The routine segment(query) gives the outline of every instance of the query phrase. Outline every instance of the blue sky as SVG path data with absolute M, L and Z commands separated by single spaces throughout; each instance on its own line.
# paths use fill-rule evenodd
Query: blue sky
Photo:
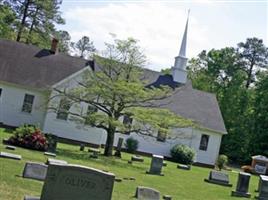
M 116 34 L 120 39 L 124 39 L 128 37 L 133 37 L 139 40 L 139 43 L 148 59 L 148 67 L 155 70 L 159 70 L 170 67 L 174 64 L 174 57 L 178 54 L 187 15 L 187 9 L 191 10 L 190 15 L 188 35 L 187 56 L 189 58 L 193 57 L 203 50 L 217 49 L 229 46 L 236 46 L 237 43 L 245 41 L 249 37 L 257 37 L 263 39 L 267 47 L 268 41 L 268 1 L 259 0 L 253 1 L 225 1 L 207 0 L 183 1 L 169 0 L 165 1 L 161 0 L 156 1 L 150 0 L 114 0 L 110 1 L 104 0 L 63 0 L 61 10 L 66 21 L 66 25 L 59 27 L 69 32 L 74 42 L 84 35 L 88 36 L 93 40 L 95 45 L 98 50 L 104 50 L 104 42 L 111 42 L 112 40 L 110 33 Z

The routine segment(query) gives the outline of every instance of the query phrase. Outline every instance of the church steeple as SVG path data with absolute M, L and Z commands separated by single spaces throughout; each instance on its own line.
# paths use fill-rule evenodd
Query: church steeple
M 187 79 L 187 74 L 186 67 L 187 61 L 186 54 L 187 36 L 188 28 L 189 12 L 188 10 L 188 15 L 185 28 L 180 49 L 179 54 L 176 58 L 175 56 L 175 63 L 173 68 L 172 69 L 172 73 L 173 79 L 175 82 L 184 83 L 182 84 L 186 83 Z

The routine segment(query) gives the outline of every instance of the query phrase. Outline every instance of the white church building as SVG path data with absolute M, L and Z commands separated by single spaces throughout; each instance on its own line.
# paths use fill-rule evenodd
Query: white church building
M 70 116 L 61 114 L 56 112 L 52 112 L 47 109 L 48 100 L 53 94 L 53 88 L 69 85 L 76 88 L 76 80 L 87 70 L 94 70 L 98 67 L 94 61 L 90 61 L 56 52 L 57 42 L 53 40 L 50 50 L 37 48 L 39 47 L 7 40 L 0 39 L 0 124 L 15 127 L 25 124 L 37 125 L 46 133 L 51 133 L 59 137 L 78 142 L 98 145 L 105 144 L 107 134 L 100 129 L 84 125 L 80 125 L 74 121 L 70 120 Z M 179 54 L 175 59 L 174 67 L 172 67 L 172 75 L 162 74 L 160 72 L 144 69 L 144 76 L 153 86 L 168 85 L 174 89 L 174 94 L 163 101 L 170 101 L 164 107 L 181 116 L 192 120 L 200 126 L 196 127 L 191 127 L 174 130 L 172 139 L 159 137 L 156 132 L 156 137 L 146 137 L 135 134 L 126 135 L 118 134 L 116 136 L 114 145 L 116 146 L 119 137 L 127 138 L 132 137 L 136 138 L 139 142 L 138 152 L 149 154 L 156 154 L 170 157 L 170 148 L 176 144 L 184 144 L 194 149 L 196 152 L 195 162 L 206 165 L 214 165 L 219 153 L 222 136 L 227 133 L 215 94 L 209 93 L 194 89 L 191 84 L 187 79 L 186 62 L 187 64 L 186 51 L 188 20 L 187 21 Z M 89 105 L 81 104 L 85 111 L 86 113 Z M 183 134 L 187 136 L 182 138 L 175 135 Z M 61 99 L 53 99 L 60 104 Z

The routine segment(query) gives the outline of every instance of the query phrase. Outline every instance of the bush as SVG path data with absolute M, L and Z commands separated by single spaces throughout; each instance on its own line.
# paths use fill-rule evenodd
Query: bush
M 8 143 L 13 145 L 27 148 L 32 149 L 43 151 L 46 151 L 48 146 L 48 143 L 46 138 L 39 128 L 31 126 L 25 125 L 23 125 L 15 130 L 13 133 L 15 135 L 11 136 L 8 140 Z
M 222 154 L 221 156 L 220 154 L 217 160 L 216 164 L 219 169 L 220 170 L 224 168 L 228 162 L 228 157 L 227 156 Z
M 185 145 L 183 145 L 177 144 L 171 148 L 170 153 L 172 157 L 172 159 L 176 162 L 188 165 L 193 163 L 193 160 L 195 155 L 195 151 L 189 147 Z
M 126 141 L 125 145 L 127 150 L 127 152 L 132 153 L 134 153 L 138 148 L 139 143 L 138 140 L 135 139 L 131 137 L 129 138 L 127 138 Z

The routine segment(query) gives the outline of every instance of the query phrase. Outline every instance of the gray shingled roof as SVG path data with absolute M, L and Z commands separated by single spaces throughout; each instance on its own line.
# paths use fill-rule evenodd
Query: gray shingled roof
M 47 88 L 53 85 L 89 65 L 93 68 L 97 68 L 91 61 L 87 61 L 83 59 L 69 56 L 61 53 L 53 54 L 48 50 L 39 48 L 34 46 L 7 40 L 0 39 L 0 81 L 3 81 L 36 88 Z M 185 85 L 174 83 L 171 75 L 164 75 L 159 72 L 153 71 L 148 69 L 144 69 L 144 73 L 142 79 L 148 80 L 149 86 L 170 85 L 174 90 L 174 94 L 170 97 L 160 102 L 160 103 L 166 105 L 162 107 L 167 108 L 183 117 L 191 119 L 198 123 L 205 128 L 225 134 L 226 132 L 223 119 L 219 108 L 217 100 L 214 94 L 209 93 L 193 89 L 190 82 Z
M 146 69 L 144 75 L 150 82 L 149 86 L 153 86 L 156 87 L 160 85 L 168 85 L 174 89 L 173 95 L 165 99 L 158 102 L 161 107 L 166 108 L 177 114 L 181 116 L 192 120 L 197 123 L 203 127 L 223 134 L 227 133 L 221 113 L 216 97 L 214 94 L 198 90 L 192 88 L 192 84 L 189 80 L 185 85 L 181 84 L 175 83 L 171 75 L 166 75 L 150 70 Z
M 79 58 L 66 55 L 61 53 L 53 54 L 49 50 L 45 49 L 41 49 L 35 46 L 25 44 L 13 41 L 8 40 L 0 39 L 0 80 L 3 81 L 17 84 L 27 86 L 38 88 L 45 88 L 49 87 L 62 80 L 74 73 L 82 69 L 89 64 L 86 60 Z

